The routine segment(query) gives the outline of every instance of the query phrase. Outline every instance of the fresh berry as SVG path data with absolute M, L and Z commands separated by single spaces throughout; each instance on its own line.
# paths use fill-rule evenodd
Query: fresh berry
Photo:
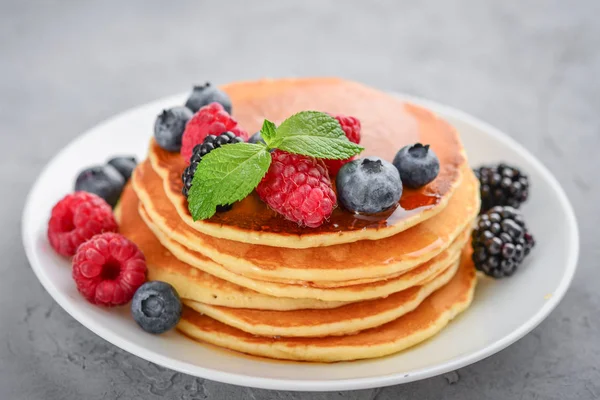
M 133 298 L 131 305 L 131 312 L 134 319 L 142 329 L 153 334 L 161 334 L 175 327 L 179 321 L 182 313 L 182 304 L 179 296 L 175 289 L 168 283 L 160 281 L 151 281 L 145 283 L 137 289 Z
M 482 204 L 480 212 L 484 212 L 495 206 L 507 205 L 515 208 L 519 208 L 521 204 L 527 200 L 529 192 L 529 184 L 528 177 L 516 168 L 503 164 L 499 164 L 494 166 L 483 166 L 474 170 L 475 174 L 480 182 L 480 192 Z
M 232 111 L 232 104 L 228 95 L 217 87 L 213 86 L 208 82 L 201 86 L 194 86 L 192 93 L 184 105 L 195 113 L 201 108 L 211 103 L 215 102 L 221 104 L 230 115 Z
M 182 140 L 181 154 L 188 163 L 195 146 L 202 143 L 205 138 L 210 135 L 220 135 L 221 133 L 229 131 L 246 141 L 248 135 L 242 128 L 238 126 L 237 121 L 228 114 L 219 103 L 211 103 L 198 111 L 188 123 L 185 129 Z
M 257 143 L 261 143 L 265 144 L 265 142 L 260 131 L 259 131 L 254 134 L 248 139 L 248 143 L 257 144 Z
M 205 138 L 202 144 L 195 146 L 192 156 L 190 160 L 190 164 L 184 171 L 182 175 L 183 188 L 182 189 L 182 193 L 186 198 L 192 185 L 194 175 L 199 164 L 204 156 L 214 149 L 224 145 L 243 142 L 243 139 L 230 132 L 225 132 L 218 136 L 210 135 Z M 216 207 L 218 211 L 228 211 L 231 207 L 230 205 Z
M 358 144 L 361 138 L 361 126 L 360 122 L 357 118 L 350 116 L 337 115 L 335 117 L 340 124 L 349 141 Z M 347 163 L 356 159 L 356 157 L 352 157 L 344 160 L 324 160 L 325 165 L 326 165 L 329 172 L 330 176 L 335 176 L 339 171 L 341 167 Z
M 357 144 L 360 143 L 361 137 L 361 125 L 360 121 L 356 118 L 351 116 L 338 115 L 334 117 L 339 122 L 349 141 Z
M 125 304 L 131 300 L 135 292 L 146 280 L 146 274 L 147 270 L 145 257 L 135 244 L 120 234 L 114 233 L 104 233 L 93 237 L 79 247 L 73 259 L 72 275 L 79 291 L 90 303 L 107 306 L 116 306 Z
M 419 188 L 433 181 L 438 175 L 440 167 L 439 159 L 429 145 L 424 145 L 417 143 L 413 145 L 406 146 L 399 150 L 393 161 L 394 166 L 398 169 L 402 181 L 405 186 L 411 188 Z
M 336 197 L 326 168 L 322 161 L 314 158 L 300 155 L 292 154 L 280 150 L 276 150 L 271 153 L 272 163 L 267 173 L 257 187 L 257 192 L 262 200 L 271 208 L 281 214 L 287 219 L 296 222 L 301 225 L 313 228 L 320 226 L 329 218 L 336 204 Z
M 129 180 L 137 164 L 136 158 L 131 156 L 127 157 L 119 156 L 120 157 L 115 157 L 109 160 L 107 164 L 113 166 L 123 177 L 127 181 Z
M 476 228 L 472 233 L 473 260 L 477 269 L 494 278 L 500 278 L 510 276 L 515 272 L 524 259 L 535 245 L 535 240 L 527 228 L 522 214 L 514 208 L 509 206 L 496 206 L 480 216 Z
M 176 152 L 180 151 L 182 143 L 182 138 L 186 125 L 193 115 L 193 112 L 187 107 L 178 106 L 163 111 L 156 117 L 154 128 L 154 136 L 158 145 L 165 150 L 172 152 Z
M 118 170 L 109 164 L 102 166 L 96 166 L 88 168 L 81 172 L 78 176 L 75 183 L 75 191 L 84 191 L 95 194 L 102 198 L 113 207 L 117 204 L 125 184 L 125 180 Z
M 68 195 L 61 200 L 53 207 L 49 221 L 47 234 L 50 244 L 57 253 L 69 257 L 74 255 L 78 247 L 95 235 L 106 232 L 118 232 L 118 226 L 113 215 L 111 207 L 101 198 L 94 194 L 85 192 L 77 192 Z
M 397 205 L 403 190 L 402 183 L 397 169 L 390 163 L 378 157 L 367 157 L 352 161 L 343 166 L 337 175 L 336 184 L 339 201 L 346 209 L 353 212 L 370 214 L 385 211 Z

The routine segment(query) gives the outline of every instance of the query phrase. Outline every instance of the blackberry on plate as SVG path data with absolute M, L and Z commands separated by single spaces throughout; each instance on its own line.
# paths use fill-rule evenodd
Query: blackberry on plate
M 514 208 L 509 206 L 495 206 L 480 216 L 476 227 L 472 234 L 473 260 L 477 269 L 494 278 L 510 277 L 516 270 L 535 245 L 535 240 L 527 228 L 522 214 Z
M 199 164 L 204 156 L 214 149 L 224 145 L 244 142 L 243 138 L 237 136 L 232 132 L 224 132 L 218 136 L 212 135 L 208 135 L 201 144 L 195 146 L 190 161 L 190 165 L 183 171 L 182 178 L 183 185 L 182 192 L 186 198 L 192 185 L 194 175 Z M 232 206 L 220 206 L 216 208 L 219 211 L 224 211 L 229 210 Z
M 481 208 L 482 213 L 490 209 L 495 206 L 510 206 L 514 208 L 519 208 L 521 204 L 527 200 L 529 192 L 529 181 L 527 176 L 518 169 L 503 163 L 491 166 L 482 166 L 473 170 L 480 182 Z

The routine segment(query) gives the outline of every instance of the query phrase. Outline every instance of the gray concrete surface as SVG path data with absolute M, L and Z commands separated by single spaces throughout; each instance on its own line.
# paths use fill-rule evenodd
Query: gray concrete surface
M 595 399 L 600 397 L 600 314 L 598 225 L 599 221 L 600 71 L 600 2 L 594 0 L 502 1 L 489 0 L 423 1 L 393 1 L 166 2 L 154 1 L 0 1 L 0 336 L 0 399 L 188 399 L 480 399 Z M 406 92 L 444 102 L 483 118 L 516 138 L 543 161 L 561 181 L 575 207 L 580 222 L 582 251 L 577 276 L 563 302 L 535 331 L 501 353 L 456 372 L 420 382 L 377 390 L 315 394 L 251 390 L 199 379 L 169 371 L 125 353 L 92 334 L 58 307 L 35 279 L 20 244 L 20 216 L 24 198 L 39 171 L 56 152 L 84 130 L 116 112 L 159 97 L 185 90 L 193 83 L 209 79 L 219 83 L 238 79 L 289 76 L 340 75 L 382 88 Z

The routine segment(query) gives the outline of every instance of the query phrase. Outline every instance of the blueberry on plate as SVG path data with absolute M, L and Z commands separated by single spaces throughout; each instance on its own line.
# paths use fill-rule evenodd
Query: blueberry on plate
M 260 130 L 254 134 L 248 139 L 248 143 L 256 144 L 257 143 L 261 143 L 265 144 L 264 138 L 263 140 Z
M 370 214 L 384 211 L 396 206 L 401 196 L 403 188 L 398 171 L 392 164 L 378 157 L 367 157 L 352 161 L 344 165 L 337 174 L 336 181 L 338 200 L 344 208 L 353 212 Z
M 232 111 L 232 104 L 228 95 L 217 87 L 213 86 L 208 82 L 201 86 L 194 86 L 191 94 L 184 105 L 195 113 L 201 108 L 211 103 L 215 102 L 220 103 L 230 115 Z
M 88 168 L 82 171 L 78 176 L 75 183 L 75 191 L 83 191 L 95 194 L 107 201 L 107 203 L 113 207 L 117 204 L 123 190 L 125 183 L 124 177 L 111 165 L 107 165 L 101 166 L 96 166 Z
M 132 316 L 139 326 L 147 332 L 154 334 L 161 334 L 175 327 L 179 321 L 182 313 L 182 304 L 179 296 L 175 289 L 170 284 L 160 281 L 151 281 L 145 283 L 137 289 L 132 300 L 131 307 Z
M 117 156 L 119 157 L 114 157 L 110 159 L 107 163 L 115 168 L 123 177 L 127 181 L 129 180 L 137 164 L 136 158 L 131 156 Z
M 192 118 L 193 114 L 191 110 L 186 107 L 178 106 L 163 111 L 157 116 L 154 127 L 154 136 L 157 143 L 160 147 L 168 151 L 175 152 L 180 151 L 182 143 L 182 138 L 187 122 Z
M 406 146 L 399 150 L 392 162 L 399 172 L 402 181 L 405 186 L 411 188 L 419 188 L 433 181 L 438 175 L 440 167 L 439 159 L 429 145 L 422 145 L 420 142 L 413 145 Z

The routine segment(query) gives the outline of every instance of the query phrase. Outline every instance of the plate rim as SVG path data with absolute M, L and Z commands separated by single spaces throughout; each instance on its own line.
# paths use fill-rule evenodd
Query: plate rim
M 76 146 L 91 132 L 101 128 L 135 110 L 163 103 L 172 98 L 180 98 L 182 94 L 168 96 L 146 103 L 129 108 L 101 121 L 83 132 L 66 145 L 45 164 L 41 173 L 29 189 L 21 216 L 21 239 L 28 261 L 37 278 L 48 293 L 68 314 L 96 335 L 125 351 L 145 360 L 182 373 L 233 385 L 264 389 L 298 391 L 330 391 L 367 389 L 411 382 L 432 377 L 467 366 L 490 356 L 504 349 L 526 335 L 541 323 L 554 309 L 564 297 L 573 279 L 577 266 L 580 248 L 578 225 L 574 210 L 566 194 L 558 181 L 542 162 L 519 143 L 495 127 L 461 110 L 430 100 L 406 94 L 392 93 L 397 97 L 429 108 L 438 113 L 454 117 L 490 135 L 496 140 L 504 143 L 521 156 L 529 160 L 548 182 L 556 194 L 561 207 L 566 212 L 568 231 L 568 242 L 567 247 L 570 251 L 562 278 L 555 292 L 534 315 L 508 335 L 487 345 L 478 351 L 455 357 L 447 362 L 413 371 L 409 374 L 401 373 L 361 378 L 318 380 L 299 380 L 258 377 L 216 370 L 195 365 L 155 353 L 112 332 L 109 328 L 95 325 L 71 306 L 71 301 L 52 286 L 50 280 L 45 277 L 41 267 L 42 263 L 35 254 L 28 227 L 28 217 L 34 191 L 44 177 L 47 167 L 52 164 L 71 148 Z

